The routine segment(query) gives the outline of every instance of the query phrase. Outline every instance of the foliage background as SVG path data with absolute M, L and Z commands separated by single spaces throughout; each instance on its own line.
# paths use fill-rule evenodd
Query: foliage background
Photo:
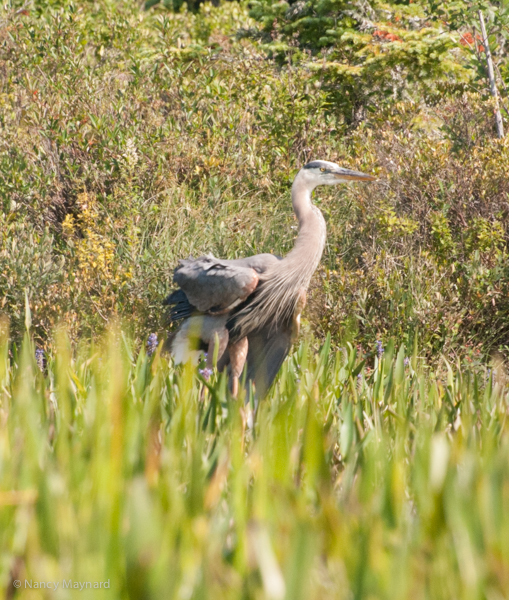
M 307 315 L 313 331 L 322 338 L 329 331 L 335 342 L 351 340 L 366 344 L 391 336 L 410 343 L 417 330 L 429 351 L 455 352 L 466 344 L 481 345 L 484 352 L 507 345 L 507 184 L 508 148 L 506 139 L 496 140 L 474 20 L 476 7 L 459 3 L 327 3 L 253 3 L 250 8 L 238 3 L 191 5 L 174 13 L 162 4 L 145 11 L 130 2 L 39 2 L 4 6 L 0 34 L 0 97 L 2 134 L 0 142 L 0 309 L 10 317 L 13 336 L 19 340 L 22 333 L 25 289 L 29 297 L 38 344 L 49 345 L 55 325 L 65 323 L 74 339 L 100 333 L 112 318 L 124 318 L 136 338 L 163 329 L 160 302 L 171 287 L 172 270 L 180 257 L 208 252 L 231 257 L 266 251 L 284 254 L 291 248 L 295 232 L 288 192 L 295 171 L 309 159 L 320 157 L 378 174 L 377 184 L 318 191 L 317 201 L 328 221 L 328 244 Z M 502 91 L 505 68 L 505 6 L 491 5 L 487 11 Z

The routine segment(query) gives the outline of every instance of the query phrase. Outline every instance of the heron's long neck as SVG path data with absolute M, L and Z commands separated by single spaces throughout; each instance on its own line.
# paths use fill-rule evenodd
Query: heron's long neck
M 319 264 L 325 243 L 326 227 L 322 212 L 311 203 L 311 190 L 304 179 L 297 176 L 292 187 L 292 199 L 294 211 L 299 222 L 299 233 L 293 248 L 286 257 L 269 268 L 262 278 L 259 291 L 254 301 L 236 315 L 234 335 L 240 338 L 258 327 L 276 326 L 281 322 L 287 323 L 293 316 L 301 290 L 307 290 L 314 272 Z
M 321 211 L 311 203 L 311 188 L 297 176 L 292 187 L 292 202 L 294 211 L 299 223 L 299 233 L 292 251 L 283 259 L 283 263 L 289 263 L 296 266 L 301 272 L 299 279 L 302 283 L 301 287 L 308 287 L 310 280 L 320 261 L 324 248 L 326 236 L 326 225 Z M 303 282 L 307 279 L 307 283 Z

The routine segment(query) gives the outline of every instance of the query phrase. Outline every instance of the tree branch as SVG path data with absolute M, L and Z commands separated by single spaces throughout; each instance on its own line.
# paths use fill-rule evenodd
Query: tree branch
M 484 19 L 482 11 L 480 9 L 478 12 L 483 40 L 484 50 L 486 58 L 491 94 L 495 100 L 495 113 L 498 137 L 500 138 L 504 137 L 504 133 L 502 117 L 499 106 L 498 95 L 494 73 L 493 65 Z

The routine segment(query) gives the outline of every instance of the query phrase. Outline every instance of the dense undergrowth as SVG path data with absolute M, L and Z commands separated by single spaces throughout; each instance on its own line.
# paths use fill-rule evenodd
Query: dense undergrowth
M 0 202 L 0 310 L 10 316 L 13 339 L 22 339 L 25 291 L 29 298 L 37 344 L 49 347 L 54 326 L 65 322 L 75 343 L 83 336 L 98 335 L 112 318 L 124 318 L 137 340 L 163 328 L 160 303 L 171 286 L 172 271 L 179 258 L 209 252 L 230 258 L 265 251 L 284 254 L 291 248 L 295 231 L 288 191 L 295 171 L 310 158 L 324 158 L 379 175 L 378 183 L 334 190 L 317 190 L 317 202 L 328 220 L 328 242 L 322 266 L 315 280 L 307 316 L 311 327 L 320 337 L 330 333 L 334 342 L 353 340 L 367 347 L 390 336 L 410 344 L 417 330 L 427 353 L 456 352 L 480 345 L 485 354 L 507 345 L 507 195 L 508 141 L 494 139 L 491 107 L 482 93 L 450 89 L 441 99 L 397 94 L 353 124 L 349 111 L 334 96 L 343 89 L 339 83 L 332 94 L 329 76 L 308 60 L 270 61 L 261 43 L 236 35 L 255 26 L 243 4 L 203 5 L 197 13 L 172 13 L 157 7 L 147 12 L 128 2 L 75 3 L 64 1 L 3 6 L 0 35 Z M 451 37 L 456 63 L 464 50 L 458 35 Z
M 388 346 L 377 358 L 363 355 L 350 346 L 335 352 L 328 341 L 317 351 L 303 343 L 285 365 L 277 384 L 256 412 L 229 397 L 224 377 L 205 382 L 191 366 L 177 372 L 161 354 L 134 353 L 132 341 L 118 331 L 92 345 L 83 344 L 73 359 L 68 338 L 59 335 L 56 355 L 36 364 L 33 344 L 28 338 L 10 359 L 4 323 L 0 352 L 0 591 L 8 598 L 183 598 L 349 599 L 353 598 L 469 600 L 506 597 L 509 584 L 509 457 L 507 380 L 501 365 L 492 371 L 444 363 L 432 369 L 416 350 Z M 65 589 L 69 582 L 107 582 L 109 590 Z

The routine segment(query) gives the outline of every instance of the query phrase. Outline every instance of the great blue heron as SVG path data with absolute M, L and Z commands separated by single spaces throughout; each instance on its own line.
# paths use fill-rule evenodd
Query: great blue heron
M 180 287 L 164 301 L 170 306 L 170 321 L 184 320 L 177 332 L 168 342 L 176 363 L 185 362 L 201 349 L 208 350 L 207 368 L 212 369 L 213 355 L 217 352 L 217 369 L 229 368 L 232 394 L 237 395 L 240 377 L 247 359 L 247 380 L 254 383 L 257 396 L 262 397 L 270 386 L 299 331 L 301 314 L 306 302 L 306 292 L 323 253 L 326 235 L 326 225 L 321 211 L 312 204 L 311 193 L 318 185 L 334 185 L 346 181 L 369 181 L 376 178 L 360 172 L 343 168 L 332 162 L 317 160 L 307 164 L 297 173 L 292 186 L 293 209 L 299 223 L 299 232 L 293 249 L 282 259 L 271 254 L 261 254 L 241 259 L 221 260 L 210 255 L 182 260 L 174 272 L 174 282 Z

